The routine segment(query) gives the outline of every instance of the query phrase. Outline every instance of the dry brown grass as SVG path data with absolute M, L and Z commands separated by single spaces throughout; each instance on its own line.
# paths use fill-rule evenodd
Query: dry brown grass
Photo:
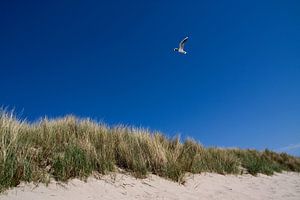
M 122 168 L 137 177 L 145 178 L 149 172 L 177 181 L 182 182 L 185 173 L 215 172 L 223 174 L 238 173 L 241 165 L 253 174 L 260 173 L 271 174 L 275 171 L 287 170 L 300 171 L 300 159 L 286 154 L 280 154 L 267 150 L 263 152 L 252 150 L 236 150 L 212 148 L 205 148 L 191 138 L 181 143 L 179 137 L 169 138 L 160 133 L 137 128 L 122 126 L 110 127 L 100 124 L 88 119 L 78 119 L 72 116 L 52 120 L 44 119 L 34 123 L 29 123 L 16 119 L 12 113 L 0 111 L 0 192 L 9 187 L 18 185 L 22 181 L 48 183 L 52 177 L 63 182 L 75 177 L 85 178 L 96 172 L 103 174 L 114 171 L 118 168 Z

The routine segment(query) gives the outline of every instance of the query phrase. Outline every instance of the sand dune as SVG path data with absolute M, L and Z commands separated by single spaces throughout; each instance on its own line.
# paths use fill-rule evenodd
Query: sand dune
M 208 173 L 197 175 L 191 175 L 186 178 L 186 182 L 182 185 L 159 177 L 151 174 L 147 179 L 137 179 L 131 176 L 122 174 L 110 175 L 104 176 L 99 179 L 91 178 L 84 182 L 77 179 L 71 180 L 68 184 L 64 184 L 53 182 L 46 187 L 45 185 L 23 184 L 16 188 L 11 189 L 0 195 L 0 200 L 9 200 L 13 199 L 18 200 L 55 200 L 70 199 L 74 200 L 85 199 L 91 200 L 110 199 L 170 199 L 215 200 L 219 199 L 226 200 L 232 199 L 255 200 L 266 200 L 270 199 L 281 200 L 300 200 L 300 173 L 284 172 L 284 173 L 268 176 L 260 174 L 256 177 L 249 175 L 223 175 Z

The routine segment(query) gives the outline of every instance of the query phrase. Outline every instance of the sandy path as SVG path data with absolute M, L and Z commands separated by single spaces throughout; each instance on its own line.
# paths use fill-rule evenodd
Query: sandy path
M 236 176 L 232 175 L 222 175 L 207 173 L 208 174 L 194 175 L 188 177 L 186 182 L 183 186 L 178 184 L 153 175 L 146 179 L 136 179 L 127 175 L 118 174 L 113 178 L 109 176 L 102 177 L 101 180 L 93 178 L 89 178 L 87 182 L 83 182 L 75 179 L 66 184 L 51 183 L 48 187 L 40 184 L 37 188 L 32 184 L 22 185 L 16 188 L 7 191 L 0 195 L 0 200 L 8 200 L 12 199 L 21 200 L 56 200 L 69 199 L 74 200 L 85 199 L 89 200 L 112 199 L 178 199 L 218 200 L 216 199 L 225 200 L 266 200 L 270 199 L 277 200 L 300 200 L 300 173 L 283 173 L 272 176 L 260 175 L 256 177 L 249 175 Z

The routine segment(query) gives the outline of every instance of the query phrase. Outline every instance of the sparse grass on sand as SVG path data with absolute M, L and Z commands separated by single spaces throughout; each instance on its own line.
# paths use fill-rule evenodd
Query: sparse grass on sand
M 261 173 L 270 175 L 283 170 L 300 172 L 300 159 L 284 153 L 279 154 L 268 150 L 264 151 L 233 149 L 205 148 L 200 144 L 191 139 L 180 142 L 179 137 L 169 138 L 158 132 L 150 132 L 144 129 L 122 126 L 111 127 L 86 119 L 78 119 L 72 116 L 52 120 L 44 119 L 34 123 L 19 120 L 11 113 L 0 109 L 0 192 L 10 187 L 17 186 L 21 181 L 49 183 L 51 178 L 62 181 L 77 177 L 83 180 L 95 172 L 103 174 L 114 171 L 118 168 L 123 169 L 137 177 L 142 178 L 151 173 L 180 182 L 184 181 L 184 174 L 188 172 L 192 173 L 211 172 L 223 174 L 240 174 L 242 168 L 254 175 Z

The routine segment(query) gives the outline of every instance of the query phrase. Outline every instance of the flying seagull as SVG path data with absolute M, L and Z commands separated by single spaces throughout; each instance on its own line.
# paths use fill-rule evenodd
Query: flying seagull
M 185 37 L 179 44 L 179 48 L 174 48 L 174 51 L 176 51 L 180 53 L 185 54 L 188 52 L 184 51 L 184 46 L 188 39 L 188 37 Z

